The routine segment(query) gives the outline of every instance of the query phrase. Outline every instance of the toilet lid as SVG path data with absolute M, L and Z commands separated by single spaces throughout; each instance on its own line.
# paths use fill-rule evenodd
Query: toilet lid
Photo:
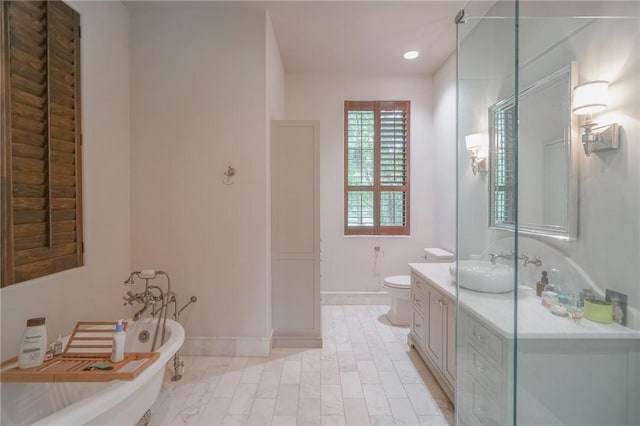
M 406 289 L 410 288 L 410 275 L 398 275 L 396 276 L 390 276 L 385 278 L 384 281 L 385 286 L 401 289 Z

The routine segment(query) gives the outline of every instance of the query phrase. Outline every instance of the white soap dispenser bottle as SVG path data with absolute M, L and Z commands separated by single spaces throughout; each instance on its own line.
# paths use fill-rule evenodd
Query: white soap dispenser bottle
M 115 363 L 122 361 L 124 358 L 124 348 L 126 335 L 123 324 L 123 320 L 119 320 L 116 327 L 113 337 L 112 348 L 111 361 Z
M 19 369 L 33 368 L 42 365 L 45 357 L 45 353 L 47 349 L 47 334 L 44 317 L 32 318 L 27 321 L 27 326 L 24 332 L 22 342 L 19 349 L 18 362 Z

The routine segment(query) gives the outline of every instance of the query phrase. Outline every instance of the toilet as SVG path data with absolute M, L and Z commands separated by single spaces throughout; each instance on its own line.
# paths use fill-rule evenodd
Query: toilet
M 383 286 L 391 298 L 390 308 L 386 315 L 393 326 L 408 326 L 410 323 L 411 308 L 410 303 L 410 275 L 396 275 L 384 278 L 383 282 Z
M 390 308 L 386 315 L 393 326 L 409 326 L 411 319 L 411 284 L 409 275 L 395 275 L 384 278 L 382 285 L 391 298 Z M 438 248 L 424 248 L 425 255 L 423 257 L 427 263 L 450 263 L 454 261 L 453 254 L 445 250 Z

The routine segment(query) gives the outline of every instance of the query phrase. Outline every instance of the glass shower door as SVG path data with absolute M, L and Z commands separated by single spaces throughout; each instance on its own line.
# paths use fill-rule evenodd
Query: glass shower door
M 517 228 L 518 179 L 517 168 L 517 97 L 513 98 L 517 85 L 516 61 L 517 37 L 516 29 L 517 5 L 515 1 L 499 1 L 488 6 L 486 2 L 470 2 L 457 20 L 457 145 L 458 153 L 457 176 L 457 361 L 456 408 L 458 425 L 476 425 L 499 426 L 514 424 L 517 329 L 516 304 L 517 297 L 518 247 L 513 231 Z M 497 114 L 503 130 L 499 135 L 490 130 L 490 110 L 499 100 L 512 98 L 512 102 Z M 489 152 L 500 155 L 498 167 L 489 167 Z M 489 226 L 497 221 L 500 226 Z
M 540 258 L 541 265 L 520 266 L 519 283 L 532 289 L 545 270 L 552 286 L 549 291 L 550 305 L 546 309 L 533 291 L 520 292 L 517 309 L 517 346 L 516 419 L 518 425 L 545 425 L 606 426 L 640 425 L 640 324 L 635 320 L 640 302 L 640 218 L 640 3 L 634 2 L 599 1 L 587 2 L 535 2 L 520 2 L 518 61 L 519 98 L 518 107 L 518 166 L 519 222 L 517 238 L 520 251 Z M 588 104 L 598 104 L 589 115 L 582 115 L 580 87 L 592 82 L 608 88 L 608 97 L 588 100 Z M 615 140 L 616 148 L 599 151 L 605 143 L 583 145 L 582 139 L 590 121 L 602 140 Z M 600 317 L 587 310 L 586 304 L 609 309 L 609 317 Z M 614 313 L 616 298 L 619 315 L 616 321 Z
M 560 2 L 514 0 L 493 2 L 471 1 L 457 18 L 457 350 L 456 419 L 458 425 L 564 425 L 597 426 L 640 425 L 640 146 L 640 3 L 622 1 Z M 593 83 L 608 88 L 608 97 L 585 103 L 583 87 Z

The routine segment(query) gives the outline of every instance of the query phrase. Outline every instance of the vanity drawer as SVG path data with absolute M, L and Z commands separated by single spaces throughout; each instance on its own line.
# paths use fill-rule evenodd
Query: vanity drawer
M 474 345 L 484 354 L 489 361 L 493 362 L 497 366 L 502 366 L 503 343 L 502 339 L 495 333 L 480 323 L 471 316 L 467 316 L 469 323 L 469 332 L 468 339 Z
M 417 309 L 422 313 L 423 312 L 425 296 L 426 292 L 425 283 L 414 275 L 412 275 L 411 292 L 411 302 L 413 307 Z
M 424 342 L 425 335 L 424 326 L 425 328 L 424 317 L 414 310 L 412 310 L 411 333 L 416 342 L 423 348 L 425 347 L 425 340 Z
M 472 380 L 471 411 L 472 415 L 477 421 L 476 425 L 487 426 L 501 426 L 500 418 L 501 416 L 501 412 L 495 400 L 489 396 L 485 388 L 476 381 Z
M 489 396 L 497 400 L 501 394 L 501 387 L 503 382 L 501 370 L 497 368 L 487 360 L 485 356 L 478 351 L 473 345 L 467 345 L 468 359 L 467 369 L 474 379 L 482 385 L 488 392 Z
M 411 298 L 412 306 L 416 309 L 417 309 L 421 312 L 423 312 L 424 306 L 424 301 L 425 297 L 423 292 L 419 291 L 414 291 L 413 287 L 411 293 Z

